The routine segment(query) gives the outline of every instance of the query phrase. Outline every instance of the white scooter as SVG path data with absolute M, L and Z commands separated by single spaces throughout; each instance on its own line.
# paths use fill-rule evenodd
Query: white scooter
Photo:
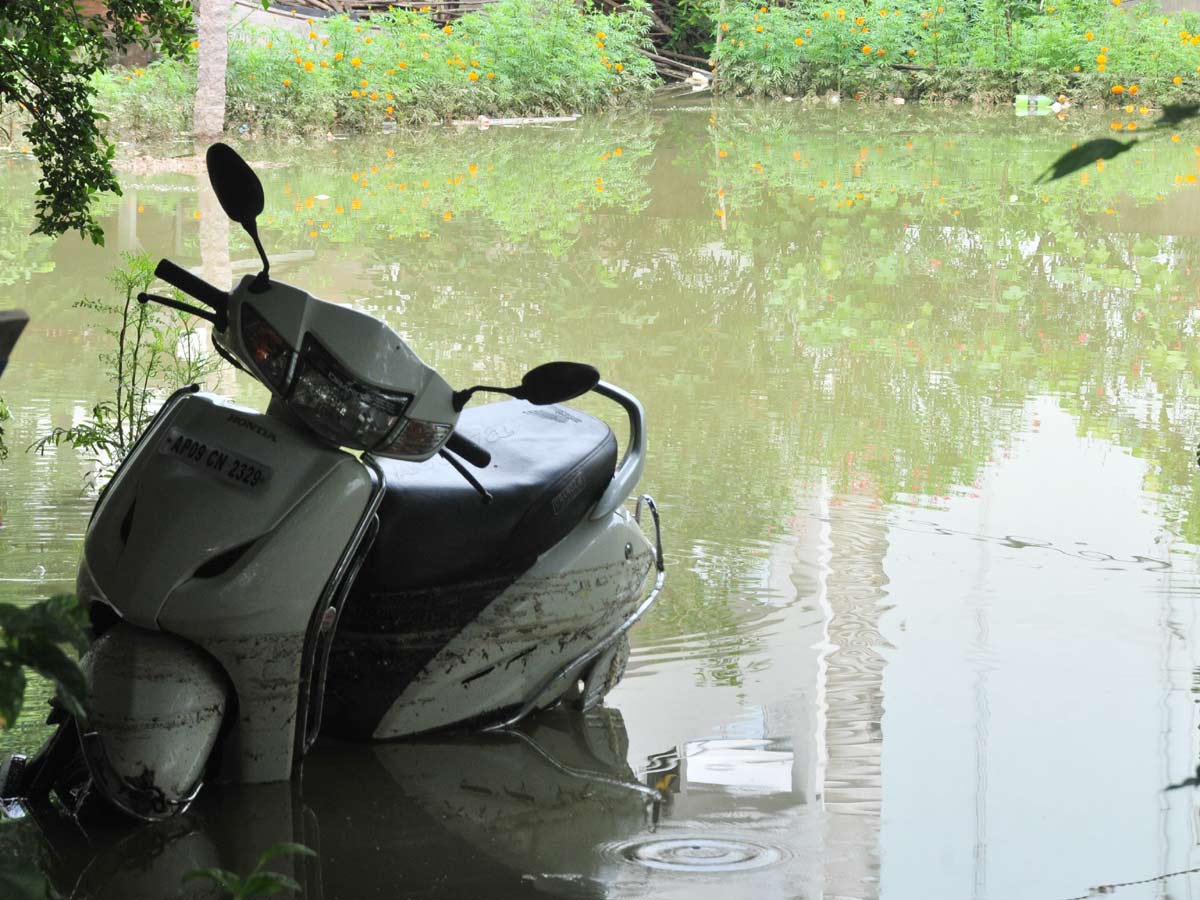
M 534 369 L 513 389 L 478 386 L 456 392 L 390 328 L 371 316 L 272 280 L 255 223 L 265 204 L 261 183 L 235 150 L 217 143 L 206 154 L 210 180 L 226 213 L 249 232 L 264 264 L 227 294 L 165 259 L 156 274 L 208 309 L 149 294 L 138 298 L 190 311 L 211 321 L 218 351 L 271 389 L 272 403 L 263 414 L 193 388 L 172 395 L 102 493 L 87 532 L 76 590 L 89 609 L 95 639 L 81 663 L 89 683 L 88 722 L 74 722 L 58 709 L 59 730 L 35 758 L 14 758 L 0 774 L 0 796 L 36 798 L 53 790 L 72 808 L 97 795 L 136 818 L 161 820 L 184 810 L 207 778 L 236 783 L 278 782 L 293 776 L 319 732 L 360 739 L 398 738 L 453 727 L 506 728 L 532 711 L 566 701 L 590 709 L 618 682 L 628 655 L 628 630 L 660 594 L 664 572 L 657 508 L 643 495 L 632 513 L 624 507 L 640 480 L 646 452 L 643 410 L 634 396 L 601 381 L 591 366 L 554 362 Z M 616 440 L 606 423 L 560 403 L 590 390 L 614 401 L 629 415 L 630 443 L 618 465 Z M 517 398 L 462 411 L 478 390 Z M 652 513 L 656 540 L 652 545 L 639 525 L 643 506 Z

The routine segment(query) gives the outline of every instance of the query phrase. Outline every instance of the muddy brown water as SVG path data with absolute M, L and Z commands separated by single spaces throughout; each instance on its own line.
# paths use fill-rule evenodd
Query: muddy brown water
M 383 317 L 454 384 L 514 381 L 528 366 L 554 358 L 584 359 L 644 401 L 652 450 L 643 485 L 661 505 L 670 580 L 659 605 L 635 631 L 629 672 L 601 714 L 548 717 L 516 735 L 369 746 L 320 745 L 298 784 L 209 792 L 191 816 L 162 829 L 102 832 L 43 860 L 62 892 L 76 896 L 173 897 L 183 870 L 206 865 L 248 872 L 259 849 L 283 839 L 318 848 L 319 859 L 281 863 L 313 898 L 512 896 L 622 897 L 1069 898 L 1108 884 L 1122 897 L 1190 896 L 1200 882 L 1182 872 L 1200 864 L 1194 790 L 1164 790 L 1196 770 L 1197 728 L 1197 360 L 1200 134 L 1164 135 L 1116 161 L 1046 187 L 1033 182 L 1058 151 L 1110 128 L 1108 117 L 1016 118 L 1008 113 L 702 104 L 555 126 L 249 147 L 248 158 L 267 161 L 264 237 L 279 277 Z M 104 391 L 102 329 L 78 299 L 112 297 L 104 276 L 128 249 L 174 258 L 224 282 L 254 266 L 249 242 L 228 228 L 195 175 L 139 167 L 124 175 L 125 197 L 104 202 L 107 248 L 29 237 L 34 169 L 17 155 L 0 161 L 0 306 L 25 306 L 34 317 L 3 380 L 10 458 L 0 466 L 0 591 L 23 602 L 70 586 L 94 493 L 85 488 L 89 461 L 66 448 L 38 456 L 23 449 L 47 430 L 81 420 Z M 259 404 L 264 392 L 226 371 L 217 389 Z M 32 713 L 1 744 L 30 747 L 43 733 Z

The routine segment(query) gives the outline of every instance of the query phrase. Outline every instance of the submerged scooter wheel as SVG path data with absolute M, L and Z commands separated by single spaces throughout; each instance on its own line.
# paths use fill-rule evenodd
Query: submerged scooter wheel
M 183 811 L 199 790 L 206 765 L 218 735 L 227 704 L 227 680 L 221 667 L 201 649 L 178 637 L 121 624 L 110 629 L 96 641 L 80 663 L 89 686 L 89 723 L 80 726 L 81 745 L 94 788 L 117 808 L 142 820 L 164 819 Z
M 597 708 L 609 692 L 617 686 L 623 676 L 630 654 L 630 644 L 627 634 L 621 634 L 612 646 L 599 656 L 583 680 L 574 704 L 576 708 L 585 711 Z

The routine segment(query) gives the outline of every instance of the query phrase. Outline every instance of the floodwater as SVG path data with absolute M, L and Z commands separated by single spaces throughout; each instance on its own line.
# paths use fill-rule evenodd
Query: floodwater
M 558 357 L 590 361 L 646 404 L 652 449 L 643 485 L 662 507 L 669 580 L 659 604 L 635 630 L 628 675 L 599 714 L 544 716 L 519 734 L 374 746 L 319 745 L 300 783 L 207 794 L 192 816 L 161 829 L 106 835 L 50 853 L 26 823 L 22 834 L 66 896 L 172 897 L 182 872 L 199 864 L 248 872 L 258 850 L 280 839 L 308 843 L 320 856 L 283 863 L 311 898 L 469 897 L 1074 898 L 1102 888 L 1124 898 L 1186 897 L 1200 891 L 1200 824 L 1193 787 L 1167 789 L 1196 772 L 1200 507 L 1195 456 L 1200 410 L 1197 364 L 1200 133 L 1146 141 L 1136 151 L 1049 186 L 1033 181 L 1071 143 L 1110 131 L 1109 119 L 941 111 L 702 104 L 562 125 L 248 148 L 249 159 L 267 161 L 265 239 L 279 277 L 382 316 L 455 385 L 511 382 L 531 365 Z M 228 229 L 194 174 L 132 169 L 123 176 L 126 196 L 105 206 L 106 250 L 28 237 L 33 169 L 17 156 L 0 165 L 0 306 L 24 305 L 35 317 L 3 381 L 11 456 L 0 468 L 0 591 L 27 600 L 70 586 L 90 503 L 87 459 L 66 449 L 34 456 L 23 449 L 47 430 L 82 420 L 104 391 L 101 318 L 72 304 L 112 296 L 104 276 L 128 248 L 177 259 L 219 280 L 254 269 L 249 241 Z M 225 371 L 219 389 L 258 403 L 263 392 Z M 7 747 L 38 740 L 36 721 L 5 737 Z

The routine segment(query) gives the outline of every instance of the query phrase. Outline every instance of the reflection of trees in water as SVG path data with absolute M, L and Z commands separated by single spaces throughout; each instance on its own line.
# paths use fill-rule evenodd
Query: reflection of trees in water
M 264 238 L 273 255 L 312 250 L 316 261 L 280 273 L 324 296 L 349 300 L 382 315 L 455 382 L 516 379 L 530 365 L 552 357 L 584 358 L 638 393 L 650 411 L 654 459 L 647 483 L 666 503 L 671 532 L 695 538 L 692 547 L 674 547 L 673 599 L 655 614 L 671 633 L 720 631 L 726 643 L 712 654 L 712 677 L 736 682 L 738 603 L 760 589 L 761 547 L 794 508 L 794 484 L 822 476 L 836 493 L 867 493 L 871 502 L 924 502 L 971 486 L 991 457 L 1025 427 L 1023 405 L 1030 395 L 1052 393 L 1079 420 L 1081 432 L 1118 443 L 1148 460 L 1147 488 L 1157 492 L 1171 527 L 1194 541 L 1200 530 L 1188 435 L 1195 433 L 1196 353 L 1189 262 L 1200 248 L 1196 237 L 1121 233 L 1126 208 L 1154 208 L 1192 161 L 1188 141 L 1144 155 L 1139 166 L 1116 166 L 1042 187 L 1031 182 L 1079 126 L 1042 121 L 1037 127 L 956 113 L 951 134 L 946 115 L 838 112 L 740 106 L 715 112 L 675 112 L 659 118 L 596 119 L 569 127 L 389 137 L 301 151 L 255 146 L 250 159 L 283 156 L 288 167 L 261 170 L 268 190 Z M 143 242 L 198 251 L 197 198 L 149 188 L 159 180 L 143 178 L 137 193 L 149 226 L 138 230 Z M 249 241 L 235 228 L 229 237 L 233 260 L 253 257 Z M 36 278 L 31 289 L 50 302 L 61 281 Z M 715 217 L 717 190 L 729 215 L 724 229 Z

